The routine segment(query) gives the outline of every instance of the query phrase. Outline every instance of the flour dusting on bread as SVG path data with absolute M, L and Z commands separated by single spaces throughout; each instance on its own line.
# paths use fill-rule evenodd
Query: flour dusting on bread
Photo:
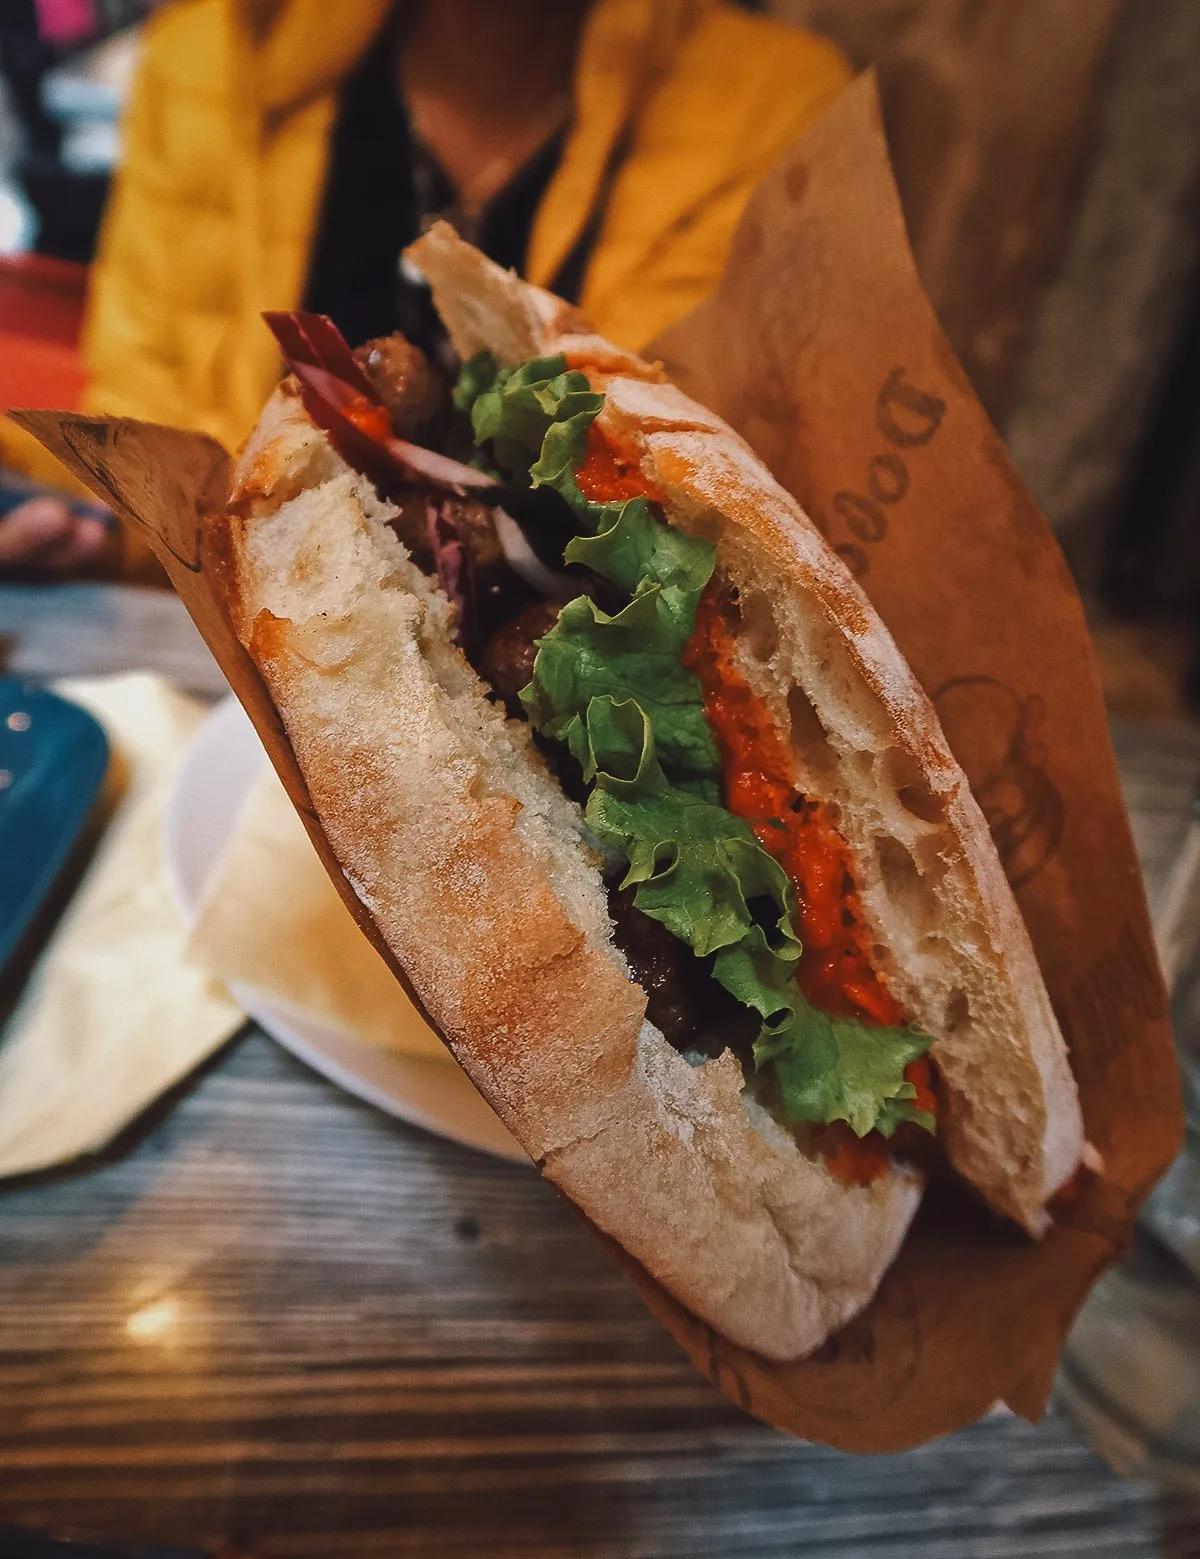
M 696 1314 L 737 1343 L 777 1359 L 804 1357 L 870 1300 L 906 1233 L 922 1193 L 921 1175 L 895 1162 L 867 1184 L 846 1184 L 754 1100 L 733 1054 L 702 1062 L 678 1053 L 646 1016 L 646 996 L 614 941 L 602 865 L 578 808 L 546 766 L 524 723 L 507 717 L 453 640 L 454 611 L 396 534 L 398 513 L 343 461 L 285 379 L 243 453 L 222 527 L 231 559 L 228 608 L 276 703 L 334 854 L 451 1050 L 546 1175 Z M 503 364 L 561 352 L 606 393 L 601 424 L 662 491 L 665 519 L 715 543 L 718 574 L 737 590 L 740 670 L 789 740 L 803 790 L 828 804 L 850 851 L 879 969 L 909 1015 L 930 1032 L 947 1096 L 939 1128 L 952 1161 L 1000 1209 L 1037 1233 L 1048 1197 L 1076 1166 L 1082 1144 L 1077 1097 L 1030 944 L 981 817 L 930 706 L 863 593 L 803 514 L 731 430 L 664 380 L 660 371 L 591 334 L 574 310 L 495 267 L 439 225 L 414 250 L 460 353 L 489 348 Z
M 719 568 L 738 588 L 743 624 L 741 670 L 792 739 L 797 765 L 813 795 L 836 806 L 841 833 L 851 847 L 864 908 L 878 936 L 878 956 L 893 991 L 935 1042 L 932 1053 L 946 1087 L 946 1109 L 939 1128 L 954 1167 L 1001 1210 L 1037 1234 L 1047 1226 L 1046 1202 L 1077 1168 L 1083 1148 L 1082 1116 L 1062 1037 L 1025 928 L 980 811 L 946 743 L 935 712 L 861 588 L 798 505 L 729 427 L 674 387 L 617 365 L 590 370 L 591 383 L 606 394 L 600 420 L 621 447 L 635 453 L 662 493 L 668 522 L 715 543 Z M 605 364 L 590 336 L 558 331 L 544 296 L 496 266 L 440 224 L 414 247 L 441 311 L 453 310 L 450 294 L 470 293 L 474 321 L 486 320 L 488 308 L 525 322 L 512 341 L 523 356 L 563 352 L 569 360 Z

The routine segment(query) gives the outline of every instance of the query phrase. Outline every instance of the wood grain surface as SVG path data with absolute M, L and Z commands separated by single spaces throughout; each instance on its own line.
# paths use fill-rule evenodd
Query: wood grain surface
M 1200 1520 L 1194 1507 L 1110 1474 L 1054 1412 L 1038 1427 L 1002 1417 L 910 1454 L 862 1460 L 786 1439 L 738 1414 L 698 1377 L 573 1216 L 535 1175 L 401 1125 L 338 1092 L 251 1029 L 98 1162 L 0 1186 L 0 1521 L 137 1542 L 151 1539 L 222 1555 L 485 1555 L 492 1559 L 805 1555 L 807 1559 L 1032 1559 L 1081 1555 L 1200 1557 Z M 1194 732 L 1123 727 L 1117 737 L 1142 855 L 1152 872 L 1171 858 L 1200 754 Z M 58 639 L 56 671 L 87 671 L 99 643 L 92 611 L 71 663 L 69 630 Z M 129 601 L 118 597 L 104 608 L 146 652 Z M 109 644 L 101 664 L 115 669 L 122 652 Z
M 109 674 L 147 669 L 157 671 L 187 691 L 213 699 L 227 691 L 225 680 L 186 613 L 172 594 L 162 589 L 83 583 L 28 585 L 0 582 L 0 665 L 12 674 L 44 679 L 77 674 Z
M 1159 1544 L 1164 1517 L 1148 1490 L 1110 1475 L 1055 1417 L 1037 1427 L 1002 1418 L 909 1455 L 861 1460 L 789 1441 L 739 1415 L 697 1376 L 565 1207 L 538 1177 L 394 1123 L 337 1092 L 253 1032 L 102 1164 L 9 1187 L 0 1200 L 0 1519 L 260 1555 L 481 1554 L 539 1559 L 569 1555 L 924 1555 L 927 1559 L 1097 1553 L 1125 1558 L 1191 1551 Z

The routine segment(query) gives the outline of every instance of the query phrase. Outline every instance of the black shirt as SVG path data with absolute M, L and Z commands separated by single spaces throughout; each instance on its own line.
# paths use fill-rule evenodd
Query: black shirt
M 443 338 L 426 286 L 401 268 L 401 253 L 438 214 L 452 215 L 454 187 L 415 135 L 395 84 L 396 32 L 388 25 L 343 85 L 320 218 L 310 266 L 305 308 L 330 315 L 352 345 L 399 329 L 427 351 L 437 351 Z M 497 263 L 523 273 L 530 234 L 540 201 L 560 161 L 565 132 L 561 130 L 523 166 L 464 234 Z M 580 245 L 558 280 L 558 290 L 566 286 L 573 302 L 587 245 Z

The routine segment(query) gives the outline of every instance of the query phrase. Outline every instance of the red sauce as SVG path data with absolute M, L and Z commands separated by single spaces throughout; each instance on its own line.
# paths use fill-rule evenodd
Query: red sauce
M 368 437 L 378 442 L 385 442 L 394 436 L 390 413 L 385 406 L 374 403 L 364 394 L 360 394 L 339 409 L 343 416 Z
M 703 689 L 706 715 L 722 758 L 725 803 L 731 812 L 749 822 L 762 845 L 781 863 L 796 891 L 796 929 L 803 946 L 796 977 L 805 996 L 822 1011 L 880 1026 L 897 1026 L 906 1022 L 904 1011 L 883 984 L 871 960 L 847 850 L 822 804 L 804 797 L 791 780 L 791 757 L 766 707 L 738 672 L 734 656 L 734 628 L 721 595 L 711 589 L 701 600 L 695 630 L 685 651 L 684 664 L 696 673 Z M 861 1140 L 840 1123 L 821 1131 L 820 1145 L 834 1174 L 849 1183 L 866 1183 L 886 1173 L 891 1156 L 887 1139 L 874 1132 Z M 904 1077 L 917 1088 L 916 1108 L 935 1111 L 932 1064 L 922 1058 L 907 1066 Z
M 695 630 L 684 652 L 684 664 L 698 676 L 704 695 L 705 711 L 722 759 L 725 806 L 750 824 L 761 843 L 781 863 L 797 893 L 797 932 L 804 947 L 796 975 L 804 995 L 822 1011 L 880 1026 L 897 1026 L 906 1022 L 905 1013 L 881 981 L 871 961 L 846 847 L 821 803 L 805 798 L 791 781 L 792 759 L 764 703 L 756 697 L 735 666 L 733 625 L 721 595 L 711 588 L 700 601 Z M 587 458 L 575 475 L 584 496 L 600 503 L 659 496 L 634 459 L 626 458 L 593 423 L 589 429 Z M 832 1172 L 846 1183 L 865 1184 L 887 1173 L 890 1162 L 890 1143 L 876 1132 L 860 1140 L 843 1122 L 821 1129 L 818 1142 Z M 935 1113 L 934 1072 L 925 1058 L 909 1063 L 904 1076 L 917 1087 L 916 1108 Z
M 717 741 L 723 762 L 725 803 L 730 811 L 749 822 L 764 848 L 780 862 L 797 892 L 797 930 L 804 948 L 798 967 L 798 979 L 805 996 L 823 1011 L 887 1027 L 904 1023 L 904 1012 L 879 979 L 864 945 L 861 914 L 846 848 L 821 804 L 804 797 L 791 781 L 792 758 L 767 709 L 735 668 L 733 628 L 718 596 L 710 590 L 700 602 L 695 631 L 685 651 L 684 664 L 697 674 L 704 692 L 706 717 Z
M 641 496 L 655 499 L 658 495 L 653 486 L 642 473 L 636 460 L 624 457 L 593 421 L 588 430 L 588 456 L 576 472 L 576 482 L 585 497 L 599 503 L 618 502 Z

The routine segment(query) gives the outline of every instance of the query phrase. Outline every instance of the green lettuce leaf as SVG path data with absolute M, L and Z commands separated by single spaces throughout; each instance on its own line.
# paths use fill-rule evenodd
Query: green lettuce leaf
M 715 550 L 710 542 L 669 527 L 656 520 L 645 498 L 634 498 L 617 505 L 590 505 L 594 534 L 574 537 L 565 547 L 564 562 L 582 564 L 632 595 L 657 587 L 677 629 L 680 655 L 693 630 L 699 599 L 715 567 Z
M 653 719 L 632 700 L 622 703 L 596 698 L 586 718 L 589 766 L 597 781 L 586 808 L 587 821 L 602 846 L 620 854 L 629 864 L 621 887 L 635 886 L 636 908 L 663 924 L 701 957 L 713 956 L 712 975 L 738 1000 L 765 1019 L 755 1050 L 756 1064 L 772 1076 L 787 1119 L 808 1122 L 846 1121 L 859 1136 L 875 1128 L 889 1134 L 905 1119 L 932 1128 L 931 1118 L 911 1106 L 917 1090 L 903 1078 L 904 1068 L 929 1048 L 929 1037 L 907 1028 L 878 1028 L 821 1013 L 805 999 L 795 979 L 801 947 L 793 929 L 795 907 L 788 877 L 746 824 L 721 806 L 670 785 L 655 757 Z
M 490 443 L 496 462 L 508 473 L 564 489 L 564 496 L 584 502 L 574 483 L 573 473 L 583 457 L 588 427 L 603 405 L 603 395 L 591 390 L 585 373 L 567 369 L 563 356 L 531 359 L 513 370 L 499 370 L 490 354 L 481 353 L 465 364 L 454 392 L 455 405 L 469 412 L 476 444 Z
M 799 991 L 794 974 L 800 945 L 769 944 L 760 926 L 755 927 L 736 945 L 718 953 L 712 974 L 738 1000 L 758 1012 L 765 1022 L 755 1046 L 755 1062 L 773 1075 L 785 1114 L 793 1121 L 826 1122 L 845 1120 L 860 1137 L 873 1128 L 889 1136 L 902 1121 L 912 1120 L 932 1131 L 934 1118 L 912 1107 L 916 1087 L 904 1080 L 904 1068 L 928 1050 L 930 1039 L 914 1029 L 867 1026 L 853 1019 L 828 1016 L 811 1005 Z
M 933 1118 L 915 1108 L 916 1089 L 902 1077 L 906 1065 L 929 1049 L 930 1038 L 911 1029 L 881 1029 L 819 1012 L 804 998 L 795 978 L 801 947 L 794 931 L 795 906 L 789 879 L 748 825 L 720 804 L 720 759 L 704 714 L 702 688 L 681 659 L 716 558 L 712 544 L 661 524 L 644 497 L 601 505 L 583 497 L 575 475 L 586 455 L 588 429 L 604 402 L 562 358 L 536 359 L 507 371 L 485 353 L 465 364 L 454 399 L 470 415 L 477 443 L 488 443 L 499 466 L 559 492 L 579 518 L 581 532 L 566 545 L 564 563 L 584 565 L 628 596 L 627 605 L 610 616 L 584 595 L 563 607 L 553 628 L 540 640 L 531 681 L 520 697 L 537 731 L 568 746 L 591 786 L 585 817 L 599 845 L 623 861 L 636 906 L 712 963 L 712 974 L 736 999 L 763 1018 L 754 1059 L 786 1118 L 799 1122 L 847 1121 L 859 1136 L 874 1128 L 889 1134 L 905 1120 L 933 1129 Z
M 457 409 L 469 415 L 476 400 L 495 383 L 499 370 L 495 357 L 490 351 L 483 349 L 462 365 L 458 379 L 452 391 L 452 401 Z
M 541 444 L 539 459 L 528 469 L 532 486 L 547 486 L 557 491 L 586 523 L 594 523 L 593 515 L 603 507 L 586 499 L 578 487 L 575 474 L 586 455 L 588 429 L 601 407 L 582 403 L 565 395 L 557 406 L 555 419 L 548 426 Z M 590 398 L 603 404 L 603 396 Z
M 793 1010 L 797 1002 L 796 965 L 802 950 L 789 918 L 776 927 L 775 940 L 769 941 L 761 923 L 749 928 L 737 944 L 722 949 L 714 961 L 713 975 L 739 1002 L 755 1011 L 766 1021 Z
M 912 1094 L 885 1102 L 876 1121 L 874 1129 L 889 1138 L 901 1124 L 911 1124 L 931 1133 L 936 1133 L 937 1126 L 936 1117 L 932 1112 L 919 1109 L 911 1101 L 916 1092 L 914 1085 L 905 1084 L 906 1088 L 912 1087 Z
M 816 1122 L 846 1121 L 860 1138 L 874 1128 L 889 1136 L 902 1121 L 909 1120 L 932 1130 L 933 1118 L 910 1103 L 916 1098 L 916 1087 L 903 1079 L 904 1066 L 926 1053 L 931 1040 L 916 1030 L 868 1027 L 849 1018 L 832 1017 L 804 1002 L 775 1027 L 768 1023 L 753 1047 L 757 1064 L 771 1066 L 784 1111 L 790 1120 Z
M 739 942 L 755 927 L 755 912 L 766 906 L 778 936 L 796 946 L 791 928 L 794 906 L 786 874 L 758 843 L 750 827 L 718 804 L 670 785 L 653 753 L 652 720 L 636 703 L 597 699 L 589 711 L 587 727 L 596 783 L 587 803 L 586 820 L 602 847 L 620 854 L 628 864 L 622 887 L 636 885 L 635 904 L 643 913 L 661 922 L 702 958 Z M 642 750 L 636 748 L 637 722 L 642 722 Z
M 658 587 L 650 587 L 615 615 L 608 615 L 588 597 L 580 597 L 564 606 L 551 630 L 541 639 L 534 665 L 533 680 L 520 694 L 532 723 L 542 734 L 566 743 L 590 780 L 583 726 L 593 699 L 635 700 L 645 712 L 653 730 L 657 753 L 665 767 L 692 774 L 715 775 L 719 758 L 704 712 L 698 679 L 681 665 L 679 625 Z

